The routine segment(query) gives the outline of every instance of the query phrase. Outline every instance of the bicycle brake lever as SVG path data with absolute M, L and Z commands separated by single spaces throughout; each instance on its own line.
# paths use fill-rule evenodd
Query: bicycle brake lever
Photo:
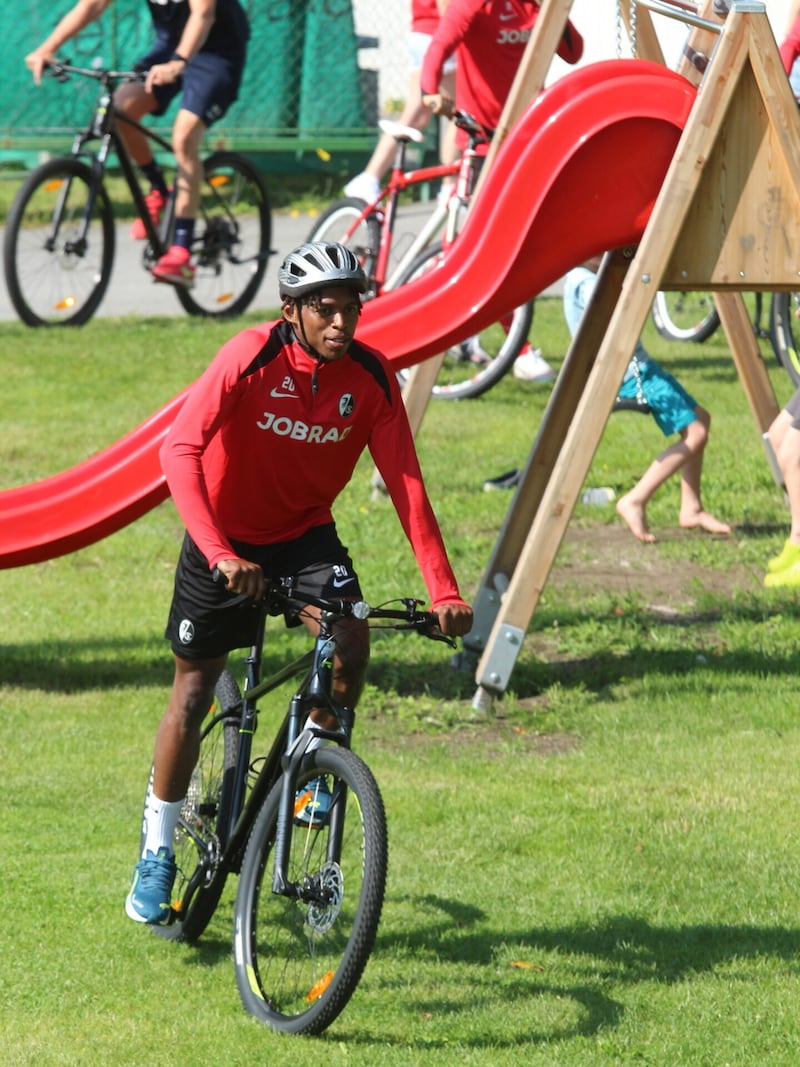
M 51 77 L 61 82 L 69 81 L 70 75 L 64 70 L 64 66 L 70 64 L 68 59 L 58 63 L 49 63 L 44 68 L 42 73 L 46 76 Z

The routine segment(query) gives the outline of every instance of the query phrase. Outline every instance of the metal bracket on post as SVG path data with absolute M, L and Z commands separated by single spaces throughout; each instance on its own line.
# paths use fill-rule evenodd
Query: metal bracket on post
M 508 577 L 502 574 L 497 574 L 493 576 L 494 588 L 484 585 L 480 587 L 473 605 L 473 625 L 470 631 L 462 640 L 463 647 L 469 652 L 481 656 L 485 648 L 498 613 L 503 593 L 508 588 Z
M 493 644 L 483 671 L 477 676 L 478 688 L 473 698 L 472 707 L 480 711 L 488 711 L 494 698 L 506 691 L 512 673 L 525 636 L 525 629 L 506 624 L 501 627 L 497 639 Z

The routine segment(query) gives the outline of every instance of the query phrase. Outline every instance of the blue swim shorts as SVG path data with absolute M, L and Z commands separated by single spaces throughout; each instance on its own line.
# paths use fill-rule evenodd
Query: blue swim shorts
M 640 374 L 642 391 L 654 417 L 663 434 L 669 436 L 680 432 L 696 419 L 697 402 L 670 373 L 665 370 L 652 358 L 641 364 Z M 638 390 L 638 383 L 635 376 L 632 375 L 624 381 L 619 391 L 620 396 L 626 398 L 636 398 Z

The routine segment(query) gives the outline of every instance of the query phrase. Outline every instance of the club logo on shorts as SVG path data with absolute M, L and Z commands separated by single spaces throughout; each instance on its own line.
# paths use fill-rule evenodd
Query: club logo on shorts
M 339 412 L 342 417 L 346 417 L 352 415 L 355 405 L 355 400 L 352 394 L 346 393 L 341 396 L 339 402 Z
M 187 645 L 191 643 L 194 637 L 195 632 L 193 623 L 189 619 L 184 619 L 180 622 L 179 629 L 179 636 L 181 643 Z

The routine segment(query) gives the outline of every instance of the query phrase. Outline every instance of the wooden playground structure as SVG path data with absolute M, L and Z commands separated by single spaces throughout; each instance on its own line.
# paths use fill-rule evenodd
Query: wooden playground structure
M 475 598 L 475 623 L 464 644 L 470 667 L 477 659 L 474 707 L 483 712 L 506 690 L 526 633 L 597 448 L 629 360 L 646 321 L 654 295 L 659 289 L 712 290 L 732 355 L 760 438 L 779 410 L 745 307 L 741 291 L 800 289 L 800 119 L 763 2 L 705 0 L 698 5 L 671 0 L 617 0 L 637 58 L 664 62 L 650 12 L 680 18 L 691 27 L 678 71 L 698 87 L 696 99 L 638 247 L 606 252 L 593 297 L 566 357 Z M 488 157 L 489 166 L 500 142 L 527 105 L 541 89 L 572 6 L 572 0 L 544 0 Z M 417 367 L 405 394 L 412 425 L 418 428 L 441 362 L 435 358 Z

